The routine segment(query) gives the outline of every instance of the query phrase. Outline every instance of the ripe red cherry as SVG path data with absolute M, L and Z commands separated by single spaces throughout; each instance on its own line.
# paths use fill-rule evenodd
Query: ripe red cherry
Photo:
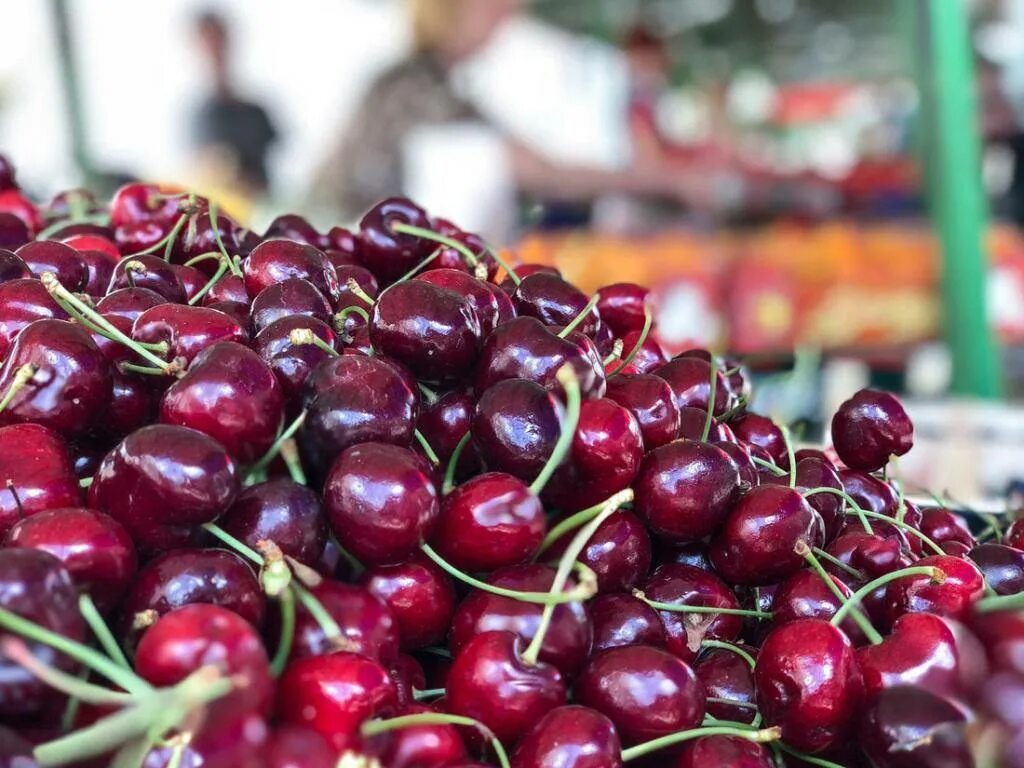
M 793 489 L 781 486 L 765 485 L 753 488 L 741 497 L 728 515 L 724 524 L 712 540 L 709 550 L 711 562 L 728 583 L 755 585 L 768 584 L 788 576 L 801 568 L 804 563 L 803 557 L 795 551 L 799 541 L 813 547 L 820 532 L 820 519 L 803 497 Z
M 168 300 L 160 294 L 147 288 L 137 287 L 133 288 L 122 288 L 109 293 L 98 301 L 96 309 L 109 320 L 117 317 L 127 319 L 129 329 L 137 318 L 148 309 L 163 304 L 169 304 Z
M 297 609 L 294 642 L 290 658 L 294 659 L 330 653 L 340 648 L 360 654 L 386 665 L 392 664 L 399 655 L 399 637 L 394 617 L 383 602 L 363 588 L 333 580 L 326 579 L 310 590 L 342 630 L 342 637 L 337 640 L 328 637 L 321 626 L 301 604 Z
M 388 606 L 396 621 L 402 649 L 411 650 L 429 646 L 443 640 L 451 624 L 456 598 L 451 578 L 426 558 L 421 556 L 404 563 L 371 567 L 360 576 L 360 582 L 369 593 L 375 596 Z
M 1009 546 L 1022 550 L 1024 550 L 1024 517 L 1013 521 L 1007 529 L 1004 535 L 1004 543 Z
M 79 252 L 79 257 L 86 271 L 86 278 L 81 291 L 93 298 L 103 297 L 107 289 L 118 259 L 100 250 L 83 250 Z
M 945 576 L 941 583 L 935 583 L 926 575 L 903 576 L 889 583 L 885 597 L 889 620 L 894 621 L 905 613 L 928 612 L 954 619 L 963 620 L 971 607 L 983 595 L 985 585 L 982 573 L 970 560 L 948 556 L 930 556 L 917 561 L 916 566 L 932 566 L 941 570 Z
M 112 376 L 111 399 L 97 420 L 95 428 L 96 432 L 108 438 L 113 442 L 146 425 L 155 421 L 157 409 L 157 395 L 148 382 L 141 380 L 141 377 L 123 373 L 115 369 Z
M 52 272 L 63 287 L 73 292 L 81 291 L 85 285 L 87 276 L 85 266 L 76 250 L 70 246 L 54 241 L 46 240 L 27 243 L 16 251 L 16 255 L 26 264 L 35 276 L 41 277 L 44 272 Z
M 856 723 L 863 697 L 863 684 L 852 645 L 841 630 L 820 619 L 801 619 L 776 628 L 767 636 L 760 650 L 754 672 L 758 704 L 767 724 L 781 726 L 783 741 L 797 749 L 814 753 L 839 744 L 850 734 Z
M 448 766 L 469 758 L 458 727 L 451 724 L 439 723 L 413 725 L 378 735 L 364 741 L 363 750 L 379 757 L 381 764 L 393 768 L 416 768 L 434 766 Z M 430 707 L 414 704 L 403 708 L 403 715 L 425 714 L 435 712 Z
M 765 450 L 776 465 L 784 469 L 789 469 L 788 457 L 783 434 L 778 425 L 767 417 L 748 412 L 730 421 L 730 426 L 738 439 L 743 442 L 757 446 Z
M 230 301 L 248 305 L 251 303 L 251 299 L 245 287 L 244 278 L 236 275 L 226 274 L 214 284 L 203 299 L 202 303 L 205 307 L 217 302 Z
M 320 248 L 325 246 L 326 238 L 322 235 L 301 215 L 293 214 L 283 214 L 274 218 L 265 231 L 263 239 L 272 239 L 277 238 L 296 241 Z
M 452 619 L 449 645 L 456 656 L 477 637 L 484 633 L 495 630 L 505 630 L 517 634 L 525 644 L 531 642 L 538 629 L 543 606 L 479 590 L 473 590 L 459 606 Z M 571 678 L 584 664 L 591 645 L 592 632 L 589 620 L 583 605 L 577 601 L 558 605 L 553 612 L 551 622 L 540 648 L 539 660 L 558 669 L 566 678 Z M 486 580 L 491 585 L 522 592 L 548 592 L 552 585 L 554 570 L 544 565 L 532 563 L 503 569 L 493 574 Z M 573 587 L 571 583 L 566 586 L 566 591 Z
M 0 283 L 8 282 L 13 280 L 31 278 L 33 277 L 33 273 L 26 263 L 11 251 L 0 248 Z
M 921 517 L 917 527 L 923 533 L 941 546 L 949 542 L 958 542 L 970 550 L 978 544 L 966 522 L 962 517 L 945 508 L 937 507 L 931 507 L 921 512 Z
M 566 326 L 585 310 L 589 301 L 588 296 L 558 275 L 541 272 L 524 277 L 512 295 L 512 301 L 519 316 L 535 317 L 548 326 Z M 601 320 L 596 308 L 591 308 L 578 327 L 581 333 L 592 337 L 596 333 Z
M 153 184 L 134 182 L 122 186 L 115 192 L 110 202 L 111 226 L 116 227 L 147 220 L 158 221 L 172 221 L 179 213 L 179 204 L 184 201 L 184 196 L 172 194 L 173 190 Z
M 173 257 L 177 260 L 188 261 L 201 255 L 220 250 L 221 245 L 230 255 L 239 254 L 240 245 L 236 236 L 236 225 L 230 218 L 222 214 L 211 217 L 208 211 L 204 211 L 204 215 L 192 216 L 175 245 Z M 214 261 L 205 261 L 198 264 L 202 269 L 211 273 L 216 269 Z
M 494 330 L 502 319 L 498 296 L 501 294 L 495 291 L 489 284 L 479 280 L 459 269 L 431 269 L 416 276 L 416 280 L 427 282 L 439 287 L 459 294 L 467 301 L 479 320 L 481 331 L 484 336 Z
M 679 439 L 650 452 L 642 462 L 634 484 L 636 495 L 635 510 L 655 533 L 675 541 L 696 541 L 712 533 L 723 521 L 738 489 L 739 475 L 736 466 L 725 452 L 709 444 Z
M 780 583 L 774 594 L 772 609 L 772 622 L 776 626 L 802 618 L 814 618 L 828 620 L 840 609 L 841 603 L 834 593 L 824 582 L 821 576 L 813 571 L 805 569 L 797 571 Z M 841 627 L 854 644 L 859 644 L 864 641 L 864 636 L 852 619 L 846 618 Z M 852 595 L 850 588 L 836 576 L 829 574 L 835 586 L 847 599 Z
M 439 514 L 438 500 L 428 464 L 409 449 L 383 443 L 362 443 L 343 450 L 328 474 L 324 491 L 324 502 L 332 528 L 340 544 L 365 565 L 386 565 L 405 561 L 418 550 L 424 539 L 431 535 Z
M 693 665 L 694 671 L 704 687 L 708 697 L 719 701 L 707 701 L 707 712 L 716 718 L 748 723 L 755 719 L 756 708 L 753 671 L 747 660 L 732 650 L 719 648 L 711 648 L 702 653 Z M 756 650 L 746 646 L 738 646 L 750 654 L 756 657 Z
M 711 363 L 696 357 L 679 357 L 657 369 L 654 374 L 663 379 L 669 384 L 674 402 L 678 408 L 691 407 L 706 412 L 711 394 L 710 389 Z M 714 415 L 721 415 L 729 406 L 729 393 L 724 378 L 720 372 L 716 371 L 716 386 L 714 400 Z
M 425 211 L 406 198 L 393 197 L 382 201 L 369 210 L 362 219 L 359 226 L 357 255 L 361 263 L 385 283 L 390 283 L 398 279 L 431 253 L 437 244 L 421 237 L 395 231 L 394 225 L 400 223 L 432 230 L 432 224 Z
M 589 567 L 597 577 L 599 592 L 627 591 L 633 588 L 647 575 L 652 559 L 650 538 L 641 520 L 630 512 L 620 509 L 599 525 L 576 560 Z M 545 553 L 545 559 L 555 560 L 562 554 L 576 532 L 572 531 L 555 541 Z
M 505 631 L 487 631 L 474 637 L 456 655 L 447 679 L 447 704 L 452 712 L 479 720 L 504 742 L 512 743 L 519 739 L 539 718 L 566 702 L 566 686 L 556 668 L 542 662 L 532 665 L 522 659 L 522 641 L 516 633 Z
M 0 606 L 43 627 L 74 641 L 83 642 L 85 638 L 85 625 L 77 606 L 77 592 L 67 571 L 56 557 L 42 550 L 9 548 L 0 550 Z M 0 714 L 6 718 L 31 716 L 60 701 L 61 696 L 25 669 L 4 657 L 0 657 Z M 30 651 L 40 662 L 70 673 L 76 667 L 71 659 L 40 643 L 29 643 Z
M 548 460 L 561 433 L 564 409 L 560 400 L 537 383 L 521 379 L 511 379 L 495 383 L 480 395 L 471 424 L 473 441 L 485 465 L 492 469 L 508 473 L 526 482 L 532 481 L 541 471 Z
M 1011 595 L 1024 592 L 1024 551 L 1002 544 L 986 543 L 977 546 L 970 551 L 969 556 L 982 572 L 986 583 L 996 594 Z
M 433 403 L 425 403 L 421 409 L 417 423 L 418 428 L 441 461 L 446 463 L 462 439 L 469 431 L 472 418 L 475 408 L 475 400 L 467 391 L 453 390 L 441 396 Z M 478 468 L 479 464 L 472 450 L 466 449 L 460 456 L 456 478 L 463 478 L 469 476 L 474 468 Z
M 15 249 L 30 241 L 32 237 L 29 225 L 16 215 L 3 209 L 2 201 L 0 201 L 0 247 L 7 249 Z
M 144 633 L 135 654 L 135 670 L 142 677 L 155 686 L 170 686 L 180 682 L 201 667 L 214 664 L 224 676 L 237 676 L 240 680 L 230 693 L 210 704 L 206 713 L 206 728 L 215 729 L 251 713 L 267 714 L 270 708 L 273 688 L 268 659 L 260 636 L 250 624 L 230 610 L 215 605 L 196 604 L 184 606 L 163 616 Z
M 68 319 L 68 314 L 54 302 L 40 281 L 35 279 L 16 279 L 0 283 L 0 359 L 6 359 L 17 335 L 32 322 L 42 319 Z
M 313 317 L 326 323 L 330 323 L 332 316 L 332 306 L 322 292 L 307 280 L 300 278 L 290 278 L 281 282 L 270 285 L 254 298 L 251 307 L 252 323 L 257 332 L 262 330 L 272 323 L 284 317 L 302 316 Z
M 706 766 L 729 766 L 729 768 L 771 768 L 775 765 L 770 754 L 763 745 L 755 743 L 747 739 L 720 735 L 714 735 L 697 739 L 683 745 L 682 753 L 672 768 L 702 768 Z
M 303 658 L 289 664 L 279 681 L 277 700 L 277 712 L 283 723 L 309 726 L 330 741 L 337 753 L 357 747 L 360 741 L 359 729 L 364 722 L 375 717 L 391 717 L 397 706 L 397 696 L 394 684 L 383 667 L 371 659 L 355 653 L 337 652 L 326 655 Z
M 605 716 L 595 710 L 582 706 L 568 705 L 551 710 L 527 731 L 519 742 L 511 759 L 512 768 L 533 768 L 553 766 L 571 766 L 575 768 L 622 768 L 621 744 L 613 723 Z
M 679 410 L 672 397 L 672 392 L 667 382 L 658 376 L 647 374 L 619 374 L 608 380 L 606 397 L 627 408 L 637 420 L 646 450 L 650 451 L 679 437 L 680 421 Z
M 141 429 L 128 436 L 105 457 L 89 490 L 89 506 L 106 512 L 126 527 L 141 548 L 151 551 L 159 551 L 187 542 L 192 527 L 214 520 L 227 508 L 237 492 L 239 482 L 235 466 L 222 446 L 206 435 L 195 430 L 171 425 L 152 425 Z
M 911 687 L 898 687 L 883 692 L 867 709 L 861 722 L 858 742 L 873 764 L 879 768 L 971 768 L 975 765 L 966 736 L 966 717 L 962 711 L 948 701 L 925 690 Z
M 664 627 L 657 613 L 649 606 L 631 595 L 623 593 L 612 593 L 597 596 L 586 603 L 586 607 L 593 629 L 592 654 L 610 648 L 631 645 L 666 646 L 666 636 Z
M 203 350 L 220 341 L 232 341 L 245 344 L 249 341 L 248 333 L 236 320 L 223 312 L 210 308 L 167 303 L 146 310 L 134 322 L 132 339 L 149 343 L 168 342 L 169 348 L 167 359 L 181 358 L 188 365 Z
M 451 384 L 461 380 L 475 363 L 480 352 L 481 334 L 480 322 L 470 304 L 460 293 L 420 280 L 409 280 L 392 286 L 383 292 L 372 307 L 369 328 L 371 341 L 375 350 L 400 362 L 419 378 L 429 382 Z
M 471 571 L 487 571 L 523 562 L 535 554 L 544 538 L 547 528 L 545 514 L 540 501 L 523 482 L 508 474 L 492 472 L 477 476 L 457 487 L 442 499 L 440 517 L 430 542 L 446 560 L 462 570 Z
M 111 369 L 108 361 L 82 327 L 63 320 L 44 319 L 33 322 L 21 331 L 0 370 L 0 392 L 7 394 L 15 378 L 24 366 L 32 366 L 35 372 L 8 403 L 0 415 L 0 423 L 34 422 L 70 437 L 81 435 L 89 430 L 111 396 Z
M 601 318 L 611 329 L 616 336 L 621 337 L 630 332 L 642 330 L 645 320 L 645 306 L 650 290 L 634 283 L 617 283 L 599 288 L 598 293 L 599 299 L 597 308 Z
M 141 255 L 122 260 L 115 266 L 107 292 L 132 287 L 146 288 L 163 296 L 169 301 L 176 304 L 184 304 L 187 299 L 186 291 L 182 280 L 172 265 L 166 262 L 160 257 L 152 255 Z
M 693 670 L 685 663 L 665 650 L 644 646 L 629 646 L 607 650 L 592 658 L 582 672 L 574 688 L 576 701 L 610 717 L 623 741 L 628 744 L 646 741 L 700 725 L 705 711 L 705 693 Z
M 263 541 L 273 542 L 284 554 L 312 567 L 316 564 L 323 550 L 327 534 L 325 518 L 320 500 L 315 492 L 290 480 L 278 478 L 243 489 L 217 523 L 221 528 L 254 549 Z
M 21 424 L 0 428 L 0 531 L 5 535 L 18 520 L 49 509 L 81 506 L 83 494 L 76 476 L 70 451 L 65 441 L 54 432 L 37 424 Z
M 295 330 L 310 330 L 330 348 L 335 346 L 335 334 L 329 325 L 314 318 L 299 315 L 292 317 L 284 317 L 265 327 L 254 339 L 253 349 L 271 368 L 278 380 L 286 400 L 290 405 L 297 406 L 310 373 L 322 362 L 332 357 L 330 352 L 314 344 L 293 344 L 290 333 Z
M 44 511 L 21 520 L 11 529 L 3 543 L 6 548 L 29 548 L 43 550 L 57 557 L 68 571 L 77 587 L 90 595 L 101 612 L 109 612 L 117 605 L 135 574 L 137 563 L 135 548 L 126 530 L 112 518 L 102 513 L 79 507 L 69 507 Z
M 838 455 L 845 465 L 851 468 L 870 472 L 882 468 L 892 456 L 901 456 L 909 451 L 913 443 L 913 425 L 899 401 L 891 394 L 871 389 L 862 389 L 841 405 L 833 417 L 831 428 L 833 444 Z
M 281 724 L 272 732 L 265 750 L 265 768 L 336 768 L 338 758 L 332 745 L 318 732 L 303 725 L 291 724 Z
M 171 266 L 180 279 L 185 291 L 186 298 L 190 301 L 194 298 L 207 282 L 207 276 L 197 268 L 180 264 L 172 264 Z
M 300 278 L 308 281 L 330 300 L 334 300 L 339 294 L 337 275 L 332 264 L 320 250 L 312 246 L 289 240 L 271 239 L 263 242 L 252 250 L 242 263 L 246 290 L 249 296 L 256 297 L 265 289 L 290 278 Z

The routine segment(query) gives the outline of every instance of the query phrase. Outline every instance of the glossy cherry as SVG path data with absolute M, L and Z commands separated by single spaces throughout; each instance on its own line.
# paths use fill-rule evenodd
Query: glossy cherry
M 95 308 L 110 321 L 115 317 L 125 319 L 130 329 L 137 318 L 148 309 L 163 304 L 170 303 L 164 296 L 148 288 L 140 287 L 122 288 L 109 293 L 99 300 Z
M 938 584 L 927 575 L 904 576 L 889 583 L 885 597 L 889 620 L 894 621 L 905 613 L 928 612 L 958 620 L 965 618 L 972 605 L 983 595 L 985 583 L 981 571 L 971 561 L 956 557 L 935 555 L 920 559 L 915 565 L 937 567 L 944 575 L 944 579 Z
M 74 470 L 73 460 L 67 444 L 57 433 L 37 424 L 20 424 L 0 428 L 0 532 L 6 534 L 14 524 L 23 518 L 51 509 L 80 506 L 84 497 Z
M 366 740 L 363 750 L 378 756 L 382 764 L 391 768 L 417 768 L 433 766 L 447 766 L 468 759 L 467 749 L 458 727 L 452 724 L 439 723 L 414 725 L 383 733 Z M 428 714 L 434 711 L 430 707 L 414 704 L 404 708 L 402 715 Z
M 471 421 L 475 410 L 475 398 L 465 391 L 453 390 L 439 397 L 436 401 L 423 403 L 416 426 L 441 461 L 446 463 L 462 439 L 470 430 Z M 457 478 L 468 477 L 479 464 L 471 445 L 460 454 Z
M 383 282 L 392 283 L 415 266 L 438 246 L 436 242 L 414 235 L 397 232 L 393 225 L 400 223 L 426 229 L 433 229 L 432 224 L 425 211 L 407 199 L 395 197 L 382 201 L 370 209 L 361 220 L 359 226 L 357 255 L 360 262 Z
M 920 519 L 917 526 L 919 530 L 941 546 L 949 542 L 958 542 L 970 550 L 978 544 L 966 522 L 962 517 L 945 508 L 937 507 L 931 507 L 922 511 Z
M 483 335 L 490 333 L 504 319 L 499 301 L 500 292 L 495 291 L 491 285 L 475 278 L 464 271 L 457 269 L 431 269 L 416 275 L 416 280 L 427 282 L 447 290 L 455 292 L 464 297 L 477 317 Z
M 1005 532 L 1004 537 L 1004 543 L 1018 549 L 1024 550 L 1024 518 L 1018 518 L 1012 522 Z
M 643 645 L 664 647 L 666 643 L 666 635 L 664 626 L 657 612 L 645 603 L 630 594 L 622 593 L 610 593 L 594 597 L 585 604 L 593 629 L 592 654 L 610 648 L 631 645 Z
M 835 450 L 845 465 L 853 469 L 872 471 L 882 468 L 892 456 L 901 456 L 908 452 L 913 444 L 913 425 L 899 401 L 891 394 L 871 389 L 862 389 L 839 407 L 832 419 L 831 432 Z
M 0 247 L 7 249 L 15 249 L 25 244 L 31 240 L 32 236 L 29 225 L 18 216 L 3 209 L 2 202 L 0 202 Z
M 334 749 L 330 742 L 318 732 L 306 726 L 297 724 L 281 724 L 271 733 L 264 754 L 264 768 L 336 768 L 338 759 Z
M 975 765 L 966 737 L 966 715 L 950 702 L 925 690 L 911 687 L 897 687 L 883 692 L 867 709 L 862 719 L 858 737 L 859 743 L 874 765 L 883 768 L 970 768 Z
M 1024 592 L 1024 551 L 1001 544 L 987 543 L 973 547 L 968 556 L 980 569 L 988 586 L 997 594 L 1010 595 Z
M 650 538 L 641 520 L 630 511 L 620 510 L 611 515 L 598 526 L 577 559 L 592 570 L 597 578 L 599 592 L 627 591 L 638 585 L 647 574 L 652 559 Z M 545 551 L 544 559 L 556 561 L 577 531 L 573 531 L 558 539 Z
M 297 608 L 294 642 L 290 658 L 294 659 L 331 653 L 338 649 L 359 653 L 388 666 L 395 661 L 399 652 L 399 636 L 395 620 L 385 603 L 363 588 L 325 578 L 320 584 L 310 590 L 342 631 L 341 638 L 332 638 L 326 635 L 323 628 L 302 605 Z
M 669 384 L 674 402 L 678 408 L 691 407 L 707 412 L 711 392 L 711 363 L 696 357 L 679 357 L 657 369 L 654 374 L 663 379 Z M 725 381 L 720 372 L 716 371 L 716 382 L 713 415 L 721 415 L 729 406 L 729 394 Z
M 746 739 L 727 736 L 717 735 L 700 738 L 684 745 L 681 754 L 673 768 L 701 768 L 705 766 L 728 766 L 732 768 L 771 768 L 775 765 L 766 747 Z
M 612 721 L 598 711 L 582 706 L 568 705 L 553 709 L 534 724 L 520 740 L 511 758 L 512 768 L 554 768 L 558 766 L 577 768 L 622 768 L 620 740 Z
M 666 381 L 660 377 L 650 374 L 622 374 L 611 377 L 608 381 L 606 397 L 627 408 L 637 420 L 646 450 L 651 451 L 679 437 L 680 421 L 679 410 L 674 401 L 671 389 Z
M 471 424 L 473 441 L 483 461 L 488 468 L 510 474 L 526 482 L 532 481 L 541 471 L 548 460 L 561 433 L 565 410 L 557 396 L 536 383 L 522 379 L 511 379 L 496 383 L 479 396 Z
M 169 346 L 169 352 L 166 359 L 181 359 L 187 365 L 204 349 L 220 341 L 232 341 L 245 344 L 249 341 L 248 331 L 233 318 L 223 312 L 207 307 L 200 307 L 177 304 L 161 304 L 145 311 L 134 322 L 132 336 L 135 340 L 150 343 L 166 342 Z
M 68 314 L 57 305 L 39 280 L 26 278 L 7 281 L 0 284 L 0 359 L 5 359 L 8 355 L 17 335 L 32 322 L 42 319 L 68 319 Z
M 587 309 L 589 297 L 562 277 L 548 273 L 541 272 L 524 277 L 512 294 L 512 300 L 518 315 L 533 317 L 550 326 L 566 326 Z M 577 328 L 586 335 L 593 336 L 602 320 L 596 309 L 591 307 Z
M 601 319 L 608 325 L 616 336 L 621 337 L 630 332 L 642 330 L 645 320 L 645 305 L 650 293 L 648 289 L 634 283 L 617 283 L 599 288 L 598 293 L 599 300 L 597 306 Z
M 14 280 L 32 278 L 33 273 L 26 263 L 19 258 L 16 254 L 8 250 L 0 248 L 0 283 L 8 282 Z
M 320 290 L 307 280 L 300 278 L 290 278 L 269 286 L 262 291 L 252 300 L 251 315 L 254 328 L 259 331 L 281 318 L 299 315 L 313 317 L 326 323 L 330 323 L 332 316 L 332 308 L 330 303 Z
M 788 457 L 785 445 L 785 438 L 779 426 L 769 418 L 755 413 L 748 412 L 730 421 L 730 426 L 738 439 L 744 442 L 760 447 L 767 452 L 776 465 L 784 469 L 789 469 Z
M 291 404 L 297 405 L 307 379 L 314 368 L 334 355 L 316 344 L 293 344 L 291 335 L 294 330 L 309 330 L 330 348 L 335 347 L 335 335 L 329 324 L 311 317 L 298 315 L 293 317 L 284 317 L 265 327 L 253 340 L 253 349 L 269 365 L 276 376 L 286 400 Z
M 808 569 L 797 571 L 784 580 L 775 591 L 773 599 L 772 616 L 773 625 L 776 626 L 802 618 L 812 618 L 830 620 L 843 604 L 818 573 Z M 851 619 L 847 618 L 840 626 L 854 644 L 860 645 L 865 638 L 857 626 Z M 848 586 L 836 576 L 829 574 L 834 586 L 844 597 L 849 598 L 852 592 Z
M 700 654 L 693 666 L 696 675 L 703 685 L 709 699 L 717 699 L 707 703 L 707 712 L 716 718 L 747 723 L 754 721 L 756 710 L 755 691 L 752 667 L 746 659 L 734 650 L 722 648 L 709 648 Z M 756 650 L 746 646 L 737 646 L 752 656 L 756 657 Z
M 312 490 L 287 479 L 278 478 L 244 488 L 236 497 L 225 513 L 218 520 L 218 526 L 255 550 L 263 540 L 273 542 L 284 554 L 312 567 L 316 564 L 323 550 L 327 534 L 326 520 L 319 496 Z
M 368 592 L 385 603 L 395 618 L 402 649 L 410 651 L 443 641 L 450 627 L 456 603 L 455 590 L 450 577 L 423 555 L 402 563 L 370 567 L 360 576 L 360 582 Z
M 312 246 L 289 240 L 271 239 L 263 242 L 252 250 L 242 263 L 246 290 L 250 297 L 256 297 L 265 289 L 290 278 L 300 278 L 308 281 L 331 301 L 339 295 L 339 285 L 333 265 L 320 250 Z
M 183 282 L 175 269 L 161 258 L 153 255 L 141 255 L 120 261 L 114 268 L 107 293 L 120 289 L 132 287 L 147 288 L 163 296 L 172 303 L 183 304 L 188 300 Z
M 81 250 L 78 256 L 85 269 L 86 277 L 81 291 L 91 297 L 97 298 L 103 296 L 107 289 L 115 267 L 117 263 L 118 258 L 99 250 Z
M 250 305 L 252 300 L 247 291 L 243 277 L 237 275 L 225 274 L 210 289 L 201 301 L 204 307 L 218 302 L 229 301 Z
M 50 240 L 30 242 L 18 249 L 15 253 L 29 268 L 36 277 L 40 277 L 45 272 L 54 273 L 61 285 L 73 292 L 81 291 L 85 286 L 87 274 L 84 263 L 75 249 L 62 243 Z
M 277 238 L 300 242 L 320 248 L 325 246 L 326 238 L 322 235 L 301 215 L 293 214 L 283 214 L 274 218 L 265 230 L 263 239 L 272 239 Z

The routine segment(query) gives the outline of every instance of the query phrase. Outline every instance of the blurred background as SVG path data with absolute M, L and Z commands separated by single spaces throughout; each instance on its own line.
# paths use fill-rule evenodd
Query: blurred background
M 258 230 L 283 211 L 303 214 L 319 227 L 351 223 L 375 200 L 398 192 L 510 249 L 524 262 L 552 263 L 587 291 L 615 281 L 637 281 L 654 287 L 661 341 L 672 353 L 697 345 L 742 355 L 760 377 L 757 407 L 817 435 L 836 404 L 867 382 L 905 393 L 918 426 L 918 446 L 900 469 L 919 483 L 967 500 L 1002 495 L 1024 468 L 1024 353 L 1024 0 L 403 0 L 293 0 L 286 4 L 200 1 L 50 0 L 7 8 L 5 44 L 0 47 L 0 150 L 17 164 L 21 185 L 42 200 L 59 189 L 86 184 L 102 193 L 131 178 L 175 182 L 215 196 L 238 220 Z

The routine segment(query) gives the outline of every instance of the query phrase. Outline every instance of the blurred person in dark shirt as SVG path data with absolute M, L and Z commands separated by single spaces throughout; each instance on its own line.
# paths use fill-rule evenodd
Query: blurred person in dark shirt
M 257 103 L 246 100 L 239 95 L 233 83 L 230 65 L 230 33 L 226 19 L 214 12 L 203 12 L 195 18 L 194 30 L 209 72 L 212 89 L 195 111 L 192 124 L 192 140 L 205 166 L 214 167 L 215 183 L 235 187 L 237 192 L 249 196 L 263 196 L 270 187 L 267 159 L 269 151 L 278 137 L 278 132 L 266 110 Z

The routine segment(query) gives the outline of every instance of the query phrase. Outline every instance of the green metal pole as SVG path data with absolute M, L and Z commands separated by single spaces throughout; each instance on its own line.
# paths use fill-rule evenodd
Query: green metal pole
M 943 256 L 943 289 L 945 333 L 953 361 L 952 392 L 958 394 L 989 398 L 999 398 L 1002 388 L 999 354 L 988 320 L 986 306 L 987 257 L 984 243 L 986 206 L 981 184 L 979 124 L 974 95 L 975 86 L 966 5 L 962 0 L 926 0 L 931 67 L 922 68 L 932 76 L 922 83 L 922 95 L 932 108 L 925 111 L 933 117 L 928 147 L 932 153 L 932 213 L 939 230 Z

